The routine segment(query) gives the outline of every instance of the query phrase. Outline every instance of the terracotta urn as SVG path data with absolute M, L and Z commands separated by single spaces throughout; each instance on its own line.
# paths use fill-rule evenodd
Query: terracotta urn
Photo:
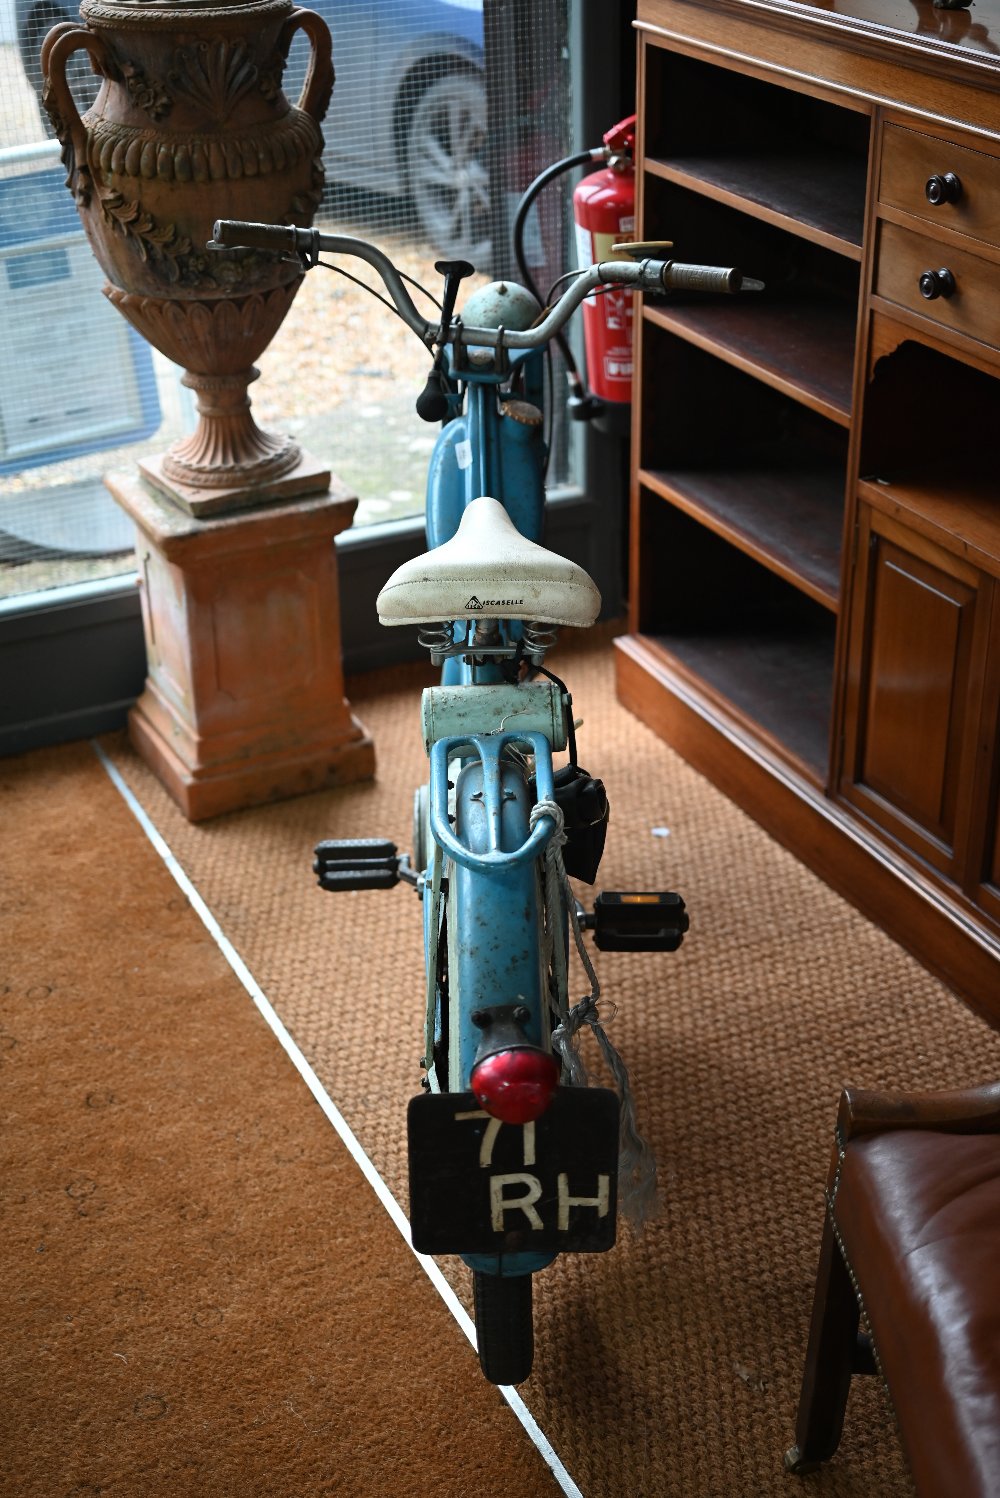
M 142 470 L 193 514 L 215 513 L 327 486 L 329 473 L 317 473 L 290 438 L 261 431 L 251 415 L 247 386 L 258 375 L 253 363 L 275 335 L 302 281 L 301 268 L 274 253 L 207 249 L 215 218 L 310 225 L 323 185 L 321 124 L 333 86 L 330 33 L 321 16 L 279 0 L 82 0 L 83 26 L 64 21 L 49 33 L 42 47 L 43 101 L 63 148 L 67 179 L 95 256 L 109 279 L 105 294 L 151 344 L 186 370 L 185 381 L 198 395 L 199 427 Z M 104 82 L 92 108 L 80 117 L 66 81 L 66 61 L 82 48 Z M 297 30 L 305 31 L 313 48 L 300 101 L 290 106 L 280 86 L 289 47 Z

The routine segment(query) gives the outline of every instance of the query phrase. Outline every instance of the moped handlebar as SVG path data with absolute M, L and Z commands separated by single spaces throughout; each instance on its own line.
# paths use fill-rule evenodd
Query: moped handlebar
M 599 288 L 614 285 L 657 292 L 690 290 L 705 293 L 735 294 L 743 290 L 761 289 L 762 283 L 745 278 L 737 268 L 704 266 L 651 258 L 605 261 L 582 272 L 556 304 L 533 328 L 525 330 L 471 327 L 456 319 L 445 327 L 420 315 L 395 265 L 379 247 L 360 239 L 297 227 L 221 219 L 215 223 L 210 248 L 254 248 L 296 254 L 307 267 L 315 265 L 321 252 L 346 254 L 364 260 L 379 274 L 400 315 L 426 344 L 462 342 L 482 347 L 541 348 L 559 331 L 587 296 Z

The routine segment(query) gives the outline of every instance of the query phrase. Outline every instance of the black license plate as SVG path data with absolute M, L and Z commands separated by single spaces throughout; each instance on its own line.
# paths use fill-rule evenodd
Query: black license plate
M 610 1089 L 559 1088 L 546 1112 L 531 1125 L 501 1124 L 479 1108 L 473 1093 L 429 1094 L 412 1099 L 408 1111 L 410 1218 L 414 1248 L 428 1254 L 573 1251 L 598 1252 L 612 1248 L 615 1240 L 618 1139 L 618 1098 Z

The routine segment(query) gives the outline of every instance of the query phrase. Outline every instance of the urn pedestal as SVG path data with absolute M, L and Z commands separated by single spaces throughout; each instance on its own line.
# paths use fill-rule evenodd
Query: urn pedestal
M 137 476 L 118 472 L 105 479 L 112 494 L 135 522 L 148 666 L 146 687 L 128 716 L 131 741 L 191 822 L 226 812 L 373 776 L 374 746 L 344 698 L 335 536 L 350 524 L 358 500 L 341 486 L 287 505 L 261 506 L 213 519 L 195 520 Z
M 374 749 L 343 698 L 335 537 L 352 519 L 357 502 L 287 436 L 262 431 L 254 421 L 247 392 L 259 356 L 278 329 L 302 281 L 302 266 L 278 253 L 207 248 L 216 217 L 310 225 L 323 185 L 321 124 L 334 82 L 330 33 L 321 17 L 286 0 L 82 0 L 80 24 L 60 22 L 42 44 L 43 102 L 60 139 L 67 180 L 94 253 L 109 280 L 104 293 L 149 342 L 182 367 L 198 402 L 198 429 L 140 467 L 150 481 L 115 474 L 106 483 L 137 527 L 149 676 L 129 719 L 132 741 L 191 821 L 374 774 Z M 83 50 L 104 82 L 92 108 L 80 117 L 65 78 L 68 60 Z M 281 89 L 291 39 L 301 30 L 310 39 L 311 59 L 301 98 L 292 106 Z

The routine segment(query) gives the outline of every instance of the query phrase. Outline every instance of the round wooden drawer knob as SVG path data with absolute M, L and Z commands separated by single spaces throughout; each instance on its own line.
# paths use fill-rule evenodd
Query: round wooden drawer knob
M 953 273 L 947 268 L 941 268 L 937 270 L 926 270 L 919 277 L 919 289 L 922 296 L 929 301 L 941 297 L 949 297 L 956 291 L 956 282 Z
M 957 202 L 962 194 L 962 183 L 956 174 L 952 172 L 947 172 L 943 174 L 934 174 L 927 181 L 925 185 L 925 193 L 928 200 L 933 206 Z

